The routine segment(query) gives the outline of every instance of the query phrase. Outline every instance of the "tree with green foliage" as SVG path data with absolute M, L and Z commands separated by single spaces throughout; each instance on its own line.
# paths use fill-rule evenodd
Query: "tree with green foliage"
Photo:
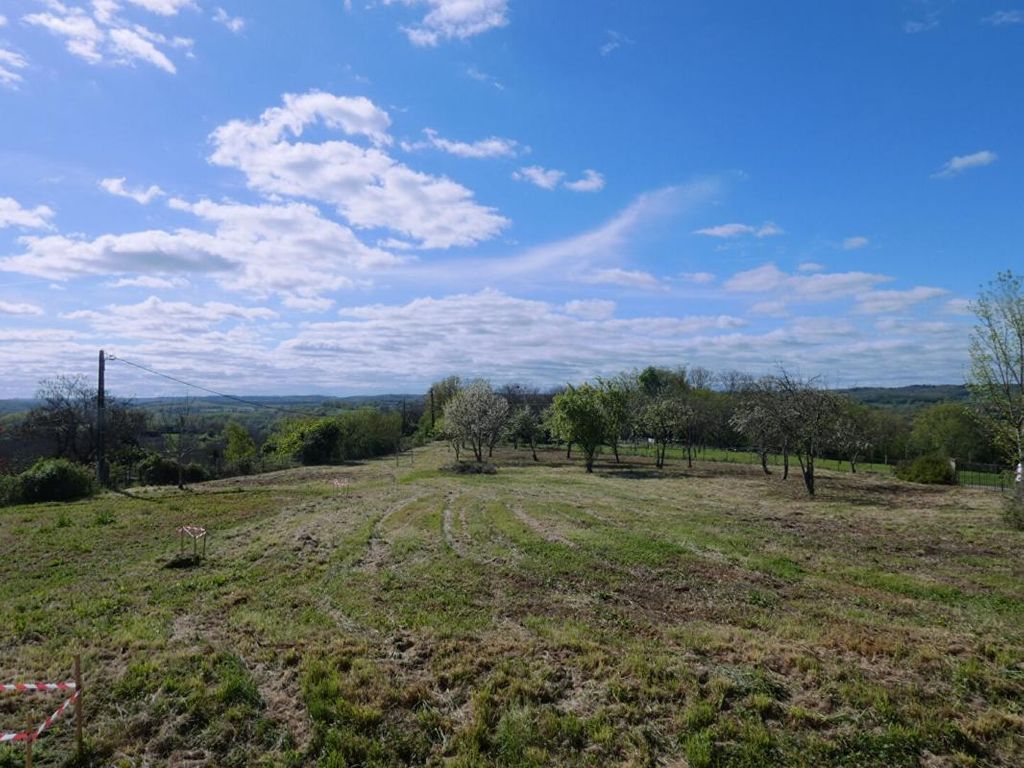
M 579 446 L 584 454 L 586 472 L 591 474 L 597 449 L 604 442 L 607 432 L 601 390 L 587 383 L 574 387 L 570 385 L 562 392 L 555 396 L 552 406 L 552 422 L 559 431 L 562 438 Z
M 224 458 L 235 471 L 246 473 L 252 471 L 254 460 L 257 454 L 257 446 L 248 430 L 235 419 L 231 419 L 225 424 L 224 431 L 225 442 Z
M 530 405 L 522 405 L 512 414 L 509 424 L 509 433 L 517 446 L 521 443 L 530 447 L 533 460 L 539 461 L 536 450 L 537 441 L 541 438 L 543 430 L 540 416 Z
M 915 453 L 922 455 L 932 454 L 964 461 L 988 461 L 994 459 L 991 436 L 977 416 L 970 408 L 958 403 L 940 403 L 923 409 L 914 416 L 910 438 L 910 443 Z
M 668 444 L 685 432 L 687 422 L 692 416 L 692 410 L 677 397 L 665 394 L 649 398 L 641 412 L 640 419 L 643 431 L 647 437 L 655 441 L 656 451 L 656 467 L 660 468 L 664 467 Z
M 969 385 L 978 411 L 990 427 L 998 446 L 1014 467 L 1024 463 L 1024 278 L 1008 270 L 984 287 L 971 307 L 977 318 L 970 345 L 971 370 Z M 1024 505 L 1024 483 L 1017 483 L 1017 502 Z
M 631 398 L 631 391 L 628 383 L 623 376 L 608 380 L 598 380 L 599 399 L 603 414 L 603 418 L 606 430 L 605 440 L 612 449 L 616 463 L 620 463 L 619 449 L 620 441 L 625 438 L 632 425 Z
M 395 450 L 401 437 L 402 417 L 398 411 L 383 411 L 373 408 L 359 408 L 327 417 L 295 419 L 284 422 L 263 448 L 265 452 L 269 445 L 279 456 L 308 465 L 334 464 L 385 455 Z

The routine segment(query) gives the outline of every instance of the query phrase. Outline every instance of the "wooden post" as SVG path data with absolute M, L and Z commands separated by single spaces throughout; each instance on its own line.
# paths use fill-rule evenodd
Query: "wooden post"
M 30 722 L 27 731 L 29 737 L 26 743 L 25 762 L 26 768 L 32 768 L 33 762 L 33 737 L 36 726 Z
M 76 742 L 79 755 L 83 754 L 83 694 L 84 690 L 81 669 L 81 657 L 80 653 L 76 653 L 74 657 L 74 678 L 76 686 L 76 693 L 77 697 L 74 706 L 75 714 Z

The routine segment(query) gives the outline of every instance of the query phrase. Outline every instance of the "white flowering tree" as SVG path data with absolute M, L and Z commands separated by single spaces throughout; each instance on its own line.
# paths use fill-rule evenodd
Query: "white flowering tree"
M 444 408 L 445 430 L 449 440 L 455 445 L 469 445 L 477 462 L 483 462 L 485 449 L 490 454 L 504 433 L 509 419 L 510 411 L 508 401 L 503 397 L 495 393 L 490 384 L 483 380 L 475 380 L 463 388 L 448 401 Z

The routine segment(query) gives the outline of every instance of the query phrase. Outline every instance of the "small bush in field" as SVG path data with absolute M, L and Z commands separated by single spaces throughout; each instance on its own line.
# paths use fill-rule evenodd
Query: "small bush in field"
M 442 471 L 452 474 L 496 474 L 497 469 L 494 464 L 486 462 L 482 463 L 470 462 L 453 462 L 442 467 Z
M 898 478 L 911 482 L 927 484 L 943 484 L 950 485 L 955 483 L 955 474 L 948 458 L 935 455 L 921 456 L 909 462 L 901 462 L 896 468 L 895 473 Z
M 41 459 L 30 468 L 13 479 L 13 488 L 8 489 L 7 494 L 12 498 L 6 503 L 31 503 L 53 501 L 69 501 L 90 496 L 96 491 L 92 472 L 87 468 L 64 459 Z

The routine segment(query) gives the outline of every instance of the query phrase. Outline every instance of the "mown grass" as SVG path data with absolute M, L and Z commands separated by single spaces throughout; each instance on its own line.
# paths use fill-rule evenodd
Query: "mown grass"
M 63 723 L 36 744 L 36 765 L 327 766 L 919 766 L 1010 766 L 1024 764 L 1024 600 L 1021 532 L 1006 528 L 993 493 L 913 486 L 886 478 L 825 472 L 816 501 L 804 498 L 797 479 L 763 478 L 758 468 L 700 461 L 689 471 L 677 460 L 659 473 L 641 456 L 619 466 L 604 460 L 590 476 L 553 450 L 538 465 L 511 450 L 497 457 L 499 474 L 452 476 L 439 470 L 451 457 L 437 445 L 402 458 L 346 467 L 305 469 L 198 486 L 187 492 L 151 489 L 76 503 L 7 508 L 0 516 L 0 674 L 3 680 L 65 677 L 76 649 L 85 656 L 88 754 L 75 763 L 70 724 Z M 51 711 L 58 699 L 0 697 L 0 727 L 16 728 Z M 209 527 L 208 557 L 200 563 L 178 557 L 175 529 L 187 521 Z M 21 751 L 0 747 L 0 766 L 21 764 Z

